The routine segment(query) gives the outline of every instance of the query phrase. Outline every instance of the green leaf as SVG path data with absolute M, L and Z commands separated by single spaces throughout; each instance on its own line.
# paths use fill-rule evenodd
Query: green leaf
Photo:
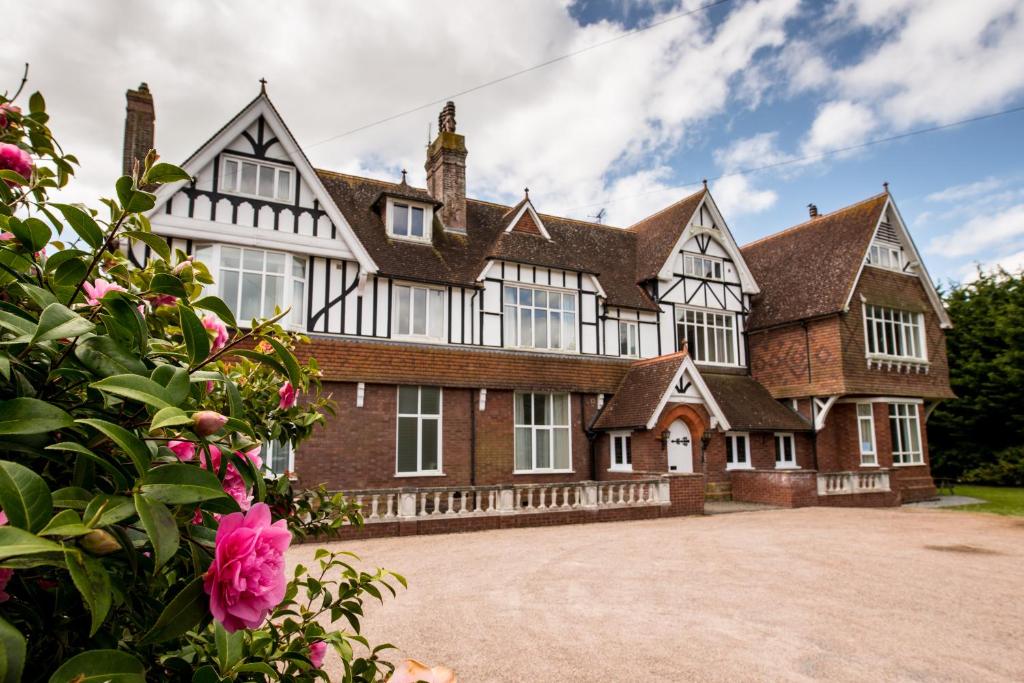
M 206 359 L 210 353 L 210 342 L 209 333 L 193 310 L 186 306 L 179 304 L 178 308 L 181 328 L 189 358 L 192 363 L 196 364 Z
M 173 406 L 165 388 L 151 379 L 134 374 L 125 374 L 112 376 L 90 384 L 91 387 L 107 393 L 112 394 L 150 405 L 159 409 Z
M 57 303 L 57 299 L 50 291 L 28 283 L 22 282 L 17 284 L 32 300 L 35 305 L 42 309 L 53 303 Z
M 301 386 L 302 378 L 302 373 L 294 354 L 290 351 L 280 342 L 272 337 L 267 337 L 265 340 L 272 346 L 285 367 L 287 371 L 287 375 L 288 379 L 296 390 Z
M 49 679 L 49 683 L 145 683 L 145 668 L 137 658 L 127 653 L 116 650 L 91 650 L 72 657 L 59 667 Z
M 136 515 L 136 509 L 131 497 L 106 494 L 97 494 L 88 503 L 82 516 L 89 528 L 102 528 L 122 521 Z
M 156 366 L 151 375 L 151 379 L 158 384 L 165 388 L 168 399 L 173 405 L 179 405 L 187 399 L 190 391 L 190 378 L 186 369 L 175 365 L 164 364 Z
M 103 231 L 93 218 L 85 211 L 78 207 L 67 204 L 50 204 L 60 212 L 71 227 L 91 248 L 96 249 L 102 245 L 104 241 Z
M 73 426 L 73 420 L 65 411 L 47 402 L 32 398 L 23 397 L 0 402 L 0 435 L 14 435 L 37 434 L 45 433 Z
M 33 321 L 6 311 L 0 311 L 0 327 L 10 330 L 23 337 L 30 338 L 36 328 L 36 324 Z
M 230 354 L 247 358 L 267 365 L 283 377 L 288 377 L 288 370 L 275 358 L 268 354 L 253 350 L 245 349 L 233 349 Z
M 29 111 L 33 114 L 45 112 L 45 101 L 43 95 L 38 92 L 34 92 L 29 99 Z
M 135 347 L 143 353 L 147 349 L 148 328 L 145 320 L 138 310 L 137 304 L 128 300 L 121 295 L 115 293 L 108 295 L 101 300 L 102 307 L 108 314 L 105 325 L 109 334 L 134 342 Z M 110 327 L 114 326 L 121 334 L 117 334 Z
M 220 498 L 227 497 L 216 474 L 193 464 L 178 463 L 160 466 L 145 473 L 141 481 L 141 490 L 148 497 L 154 500 L 172 505 L 193 503 Z
M 32 343 L 57 339 L 77 337 L 93 331 L 95 325 L 62 304 L 54 303 L 46 307 L 41 314 L 39 323 L 31 340 Z
M 192 307 L 214 312 L 223 322 L 232 327 L 237 327 L 237 323 L 234 315 L 230 309 L 222 299 L 212 296 L 206 296 L 192 302 Z
M 182 282 L 178 278 L 173 275 L 165 273 L 158 273 L 152 277 L 149 290 L 163 294 L 168 294 L 187 300 L 188 294 Z
M 26 642 L 20 631 L 0 617 L 0 683 L 20 683 L 25 662 Z
M 135 508 L 154 548 L 154 555 L 155 569 L 159 569 L 177 553 L 180 541 L 179 532 L 174 517 L 164 504 L 137 493 L 134 496 Z
M 0 561 L 11 558 L 44 553 L 61 552 L 63 548 L 56 543 L 39 537 L 27 531 L 13 526 L 0 526 Z
M 86 447 L 76 442 L 60 442 L 46 447 L 45 450 L 63 451 L 74 452 L 90 460 L 106 470 L 111 474 L 118 489 L 128 489 L 128 482 L 124 474 L 116 464 L 96 454 Z
M 230 416 L 238 419 L 242 419 L 245 413 L 245 409 L 237 386 L 235 382 L 229 380 L 225 384 L 229 401 Z
M 99 560 L 74 548 L 65 548 L 65 561 L 73 582 L 78 589 L 91 614 L 91 619 L 90 637 L 96 633 L 106 617 L 111 607 L 112 595 L 110 577 Z
M 52 236 L 52 231 L 44 222 L 36 218 L 31 217 L 23 220 L 11 219 L 8 226 L 9 231 L 14 234 L 17 239 L 28 251 L 37 252 L 45 248 Z
M 215 624 L 215 640 L 218 664 L 221 674 L 227 674 L 234 665 L 241 659 L 243 654 L 244 631 L 239 630 L 230 634 L 218 620 Z
M 202 576 L 197 576 L 168 603 L 150 630 L 142 638 L 142 644 L 156 643 L 179 637 L 196 627 L 208 613 L 208 598 L 203 588 L 203 580 Z
M 192 422 L 192 418 L 179 408 L 172 406 L 160 410 L 154 415 L 150 427 L 150 432 L 163 428 L 180 425 L 188 424 Z
M 17 463 L 6 461 L 0 461 L 0 506 L 7 515 L 9 521 L 13 526 L 33 532 L 37 531 L 48 522 L 53 513 L 52 498 L 48 487 L 42 477 L 27 467 Z
M 89 533 L 93 530 L 84 525 L 78 513 L 73 510 L 65 509 L 60 512 L 52 518 L 48 524 L 38 533 L 41 536 L 81 536 Z
M 59 489 L 53 492 L 52 497 L 53 505 L 60 508 L 85 509 L 92 496 L 90 492 L 82 488 L 73 486 Z
M 144 362 L 135 355 L 122 348 L 111 336 L 94 336 L 81 341 L 75 349 L 76 358 L 87 368 L 94 373 L 101 376 L 119 375 L 129 373 L 141 375 L 148 375 L 149 371 Z
M 143 442 L 133 433 L 120 426 L 104 420 L 90 418 L 76 420 L 77 423 L 84 424 L 92 427 L 110 439 L 124 451 L 132 460 L 138 472 L 143 475 L 148 468 L 151 457 L 150 451 Z
M 140 231 L 124 231 L 124 236 L 143 243 L 148 246 L 165 261 L 170 261 L 170 248 L 165 239 L 153 233 Z
M 145 182 L 149 183 L 164 184 L 175 182 L 183 180 L 190 181 L 192 177 L 180 167 L 170 164 L 161 162 L 154 165 L 145 176 Z

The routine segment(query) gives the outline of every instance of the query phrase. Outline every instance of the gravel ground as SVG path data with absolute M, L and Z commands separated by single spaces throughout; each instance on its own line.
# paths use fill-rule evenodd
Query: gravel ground
M 359 553 L 368 565 L 381 565 L 405 574 L 410 589 L 368 611 L 364 630 L 373 642 L 391 641 L 402 648 L 396 655 L 454 667 L 462 683 L 556 681 L 1022 681 L 1024 671 L 1024 519 L 920 509 L 843 509 L 809 508 L 655 520 L 345 542 L 341 547 Z M 290 560 L 312 563 L 313 545 L 294 548 Z

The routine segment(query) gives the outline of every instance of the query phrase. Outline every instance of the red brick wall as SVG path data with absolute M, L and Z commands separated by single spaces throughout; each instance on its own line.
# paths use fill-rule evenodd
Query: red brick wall
M 805 326 L 799 323 L 749 334 L 751 374 L 777 398 L 843 393 L 842 356 L 838 317 L 831 317 L 810 321 Z M 811 360 L 808 364 L 808 349 Z
M 733 501 L 760 503 L 788 507 L 803 507 L 818 504 L 816 471 L 782 470 L 736 470 L 731 473 L 731 487 Z

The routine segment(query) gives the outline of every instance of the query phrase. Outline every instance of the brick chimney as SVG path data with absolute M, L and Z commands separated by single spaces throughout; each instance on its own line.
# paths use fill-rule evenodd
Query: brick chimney
M 140 164 L 147 154 L 155 145 L 155 113 L 152 95 L 146 82 L 142 82 L 136 91 L 129 89 L 126 93 L 126 114 L 124 132 L 123 159 L 123 175 L 130 175 L 137 160 Z
M 467 152 L 464 136 L 456 133 L 455 104 L 449 101 L 441 111 L 438 122 L 438 135 L 429 146 L 425 167 L 427 174 L 427 189 L 433 197 L 443 203 L 440 215 L 444 228 L 456 231 L 465 232 L 467 225 L 465 163 Z
M 817 218 L 819 215 L 818 208 L 815 204 L 811 203 L 812 204 L 808 204 L 808 209 L 810 219 Z

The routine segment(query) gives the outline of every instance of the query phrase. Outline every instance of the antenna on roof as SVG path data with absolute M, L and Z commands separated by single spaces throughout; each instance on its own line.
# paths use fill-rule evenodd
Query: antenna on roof
M 592 215 L 588 215 L 587 217 L 592 219 L 598 224 L 603 224 L 603 220 L 606 214 L 606 209 L 602 207 L 597 213 Z
M 431 145 L 432 133 L 432 126 L 431 122 L 428 121 L 428 130 L 427 141 L 426 145 L 429 149 L 430 143 Z

